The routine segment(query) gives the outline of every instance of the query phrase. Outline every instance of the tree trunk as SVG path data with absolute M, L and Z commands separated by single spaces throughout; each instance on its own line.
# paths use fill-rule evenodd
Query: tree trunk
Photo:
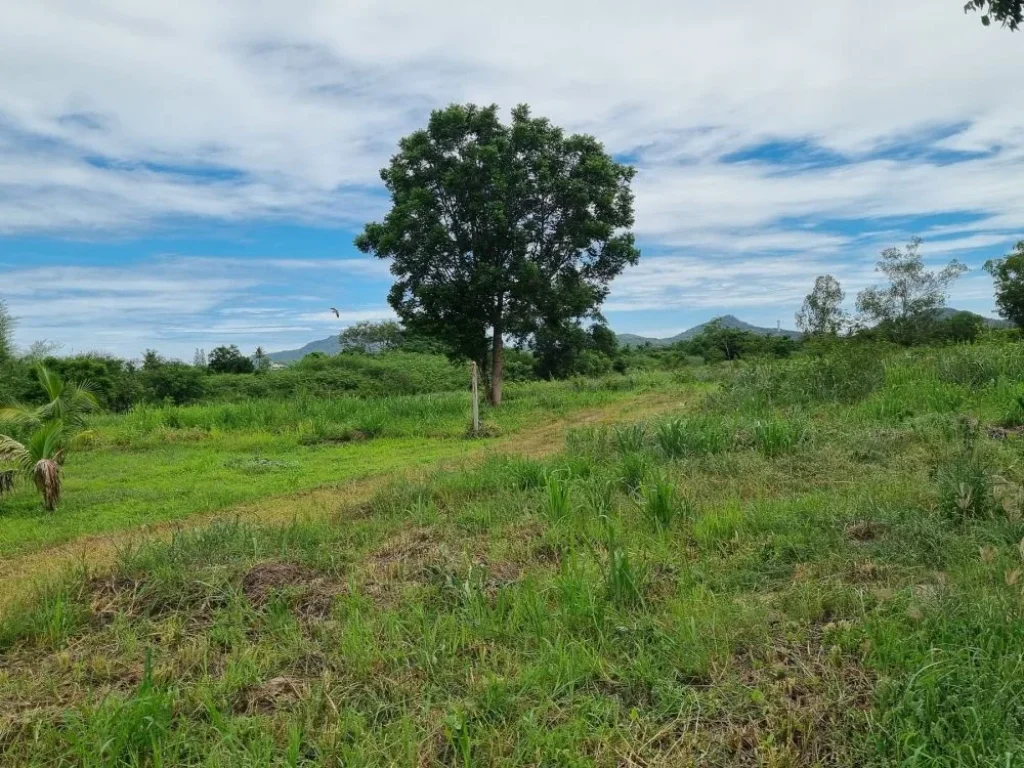
M 492 364 L 489 399 L 492 406 L 500 406 L 502 398 L 503 366 L 503 340 L 500 326 L 495 324 L 492 345 Z

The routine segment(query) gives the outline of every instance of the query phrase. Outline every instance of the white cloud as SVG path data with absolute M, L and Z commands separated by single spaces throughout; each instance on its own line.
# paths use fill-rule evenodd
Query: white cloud
M 648 255 L 614 285 L 609 312 L 669 307 L 786 309 L 799 302 L 816 273 L 833 272 L 852 290 L 870 281 L 876 252 L 922 228 L 930 254 L 978 260 L 974 251 L 1020 240 L 1024 226 L 1024 89 L 1007 87 L 1007 74 L 1024 66 L 1020 35 L 982 27 L 977 18 L 934 0 L 854 0 L 709 3 L 659 0 L 497 4 L 452 0 L 443 7 L 404 0 L 298 0 L 293 3 L 181 0 L 172 6 L 116 0 L 6 0 L 0 8 L 0 235 L 139 236 L 157 227 L 177 231 L 195 222 L 284 221 L 351 229 L 380 215 L 386 204 L 377 174 L 402 136 L 423 124 L 430 109 L 455 101 L 496 102 L 506 108 L 523 100 L 568 129 L 590 131 L 637 165 L 637 232 Z M 387 264 L 376 260 L 265 256 L 209 259 L 163 258 L 151 266 L 35 272 L 0 252 L 0 289 L 23 316 L 22 334 L 61 330 L 78 344 L 100 336 L 118 340 L 118 350 L 203 330 L 245 334 L 222 321 L 251 317 L 280 338 L 333 328 L 318 313 L 345 299 L 348 320 L 383 317 L 383 290 L 355 298 L 344 293 L 349 283 L 387 279 Z M 302 275 L 331 274 L 340 296 L 303 295 L 326 306 L 280 318 L 261 292 L 270 273 L 291 293 Z M 811 152 L 787 167 L 762 161 L 724 162 L 724 156 L 766 141 L 806 145 L 844 158 L 830 164 Z M 177 313 L 198 319 L 177 325 L 154 320 Z M 947 213 L 968 214 L 968 224 L 943 223 Z
M 211 347 L 230 341 L 246 349 L 261 345 L 273 350 L 303 345 L 313 337 L 325 337 L 356 321 L 393 317 L 390 307 L 364 304 L 358 293 L 334 287 L 339 272 L 363 276 L 363 260 L 340 260 L 341 266 L 324 259 L 323 268 L 333 268 L 325 287 L 333 294 L 350 295 L 341 306 L 340 318 L 334 316 L 325 298 L 303 297 L 321 302 L 323 311 L 295 310 L 293 297 L 279 297 L 273 289 L 290 273 L 291 261 L 279 259 L 221 259 L 167 256 L 135 265 L 111 267 L 24 267 L 5 272 L 0 290 L 17 322 L 17 338 L 25 344 L 38 338 L 59 342 L 65 352 L 102 350 L 136 358 L 145 347 L 156 347 L 168 354 L 189 358 L 195 347 Z M 308 260 L 302 269 L 313 269 L 313 262 Z
M 791 214 L 873 215 L 976 209 L 1005 216 L 1009 226 L 1024 226 L 1024 213 L 1008 192 L 1020 181 L 1024 150 L 1024 92 L 1004 86 L 1002 75 L 1023 63 L 1018 39 L 931 1 L 836 0 L 809 7 L 805 2 L 707 4 L 702 2 L 568 3 L 530 1 L 508 6 L 453 0 L 441 14 L 435 7 L 406 1 L 265 3 L 180 1 L 173 8 L 122 1 L 10 0 L 0 10 L 0 66 L 6 74 L 0 109 L 7 136 L 0 174 L 0 232 L 125 228 L 171 215 L 225 219 L 280 216 L 357 223 L 380 211 L 376 173 L 403 134 L 421 124 L 430 108 L 461 99 L 508 105 L 524 100 L 568 127 L 595 132 L 614 150 L 639 156 L 640 229 L 655 236 L 763 224 Z M 757 166 L 726 166 L 713 162 L 723 153 L 766 139 L 805 140 L 853 154 L 949 125 L 968 125 L 967 130 L 937 142 L 948 150 L 1001 150 L 1001 157 L 942 168 L 900 161 L 781 177 Z M 226 179 L 183 171 L 201 168 L 231 170 Z

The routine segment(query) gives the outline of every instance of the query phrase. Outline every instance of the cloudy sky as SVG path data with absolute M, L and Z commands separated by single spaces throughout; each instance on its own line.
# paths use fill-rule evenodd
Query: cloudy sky
M 423 125 L 431 109 L 453 102 L 524 103 L 570 129 L 596 134 L 611 152 L 637 166 L 637 233 L 645 256 L 616 281 L 605 313 L 616 330 L 665 336 L 726 311 L 760 324 L 788 324 L 816 275 L 831 272 L 850 295 L 871 281 L 878 250 L 919 234 L 929 262 L 958 258 L 974 268 L 1024 235 L 1024 34 L 983 26 L 962 12 L 962 0 L 791 0 L 583 2 L 447 0 L 443 4 L 388 0 L 177 0 L 173 3 L 115 0 L 3 0 L 0 13 L 0 294 L 19 318 L 18 343 L 47 338 L 69 351 L 100 349 L 137 357 L 147 346 L 190 359 L 193 349 L 227 343 L 283 350 L 326 335 L 355 320 L 387 317 L 388 265 L 354 251 L 352 234 L 387 208 L 377 174 L 401 136 Z M 951 304 L 991 314 L 991 282 L 975 268 L 956 287 Z

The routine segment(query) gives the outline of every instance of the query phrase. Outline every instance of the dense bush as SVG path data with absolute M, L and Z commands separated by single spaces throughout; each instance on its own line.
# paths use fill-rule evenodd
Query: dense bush
M 139 374 L 139 382 L 140 400 L 150 403 L 171 403 L 177 405 L 188 404 L 202 400 L 207 391 L 207 376 L 203 370 L 180 362 L 169 362 L 143 368 Z
M 809 354 L 785 362 L 771 361 L 760 362 L 743 369 L 727 384 L 724 395 L 736 403 L 758 407 L 834 401 L 848 403 L 857 402 L 882 386 L 885 381 L 885 361 L 892 353 L 892 348 L 884 344 L 865 344 L 848 342 L 834 345 L 818 354 Z
M 246 400 L 251 398 L 346 395 L 369 397 L 422 394 L 466 389 L 470 380 L 466 366 L 453 364 L 440 355 L 399 352 L 387 352 L 379 354 L 344 354 L 333 356 L 318 354 L 309 355 L 288 368 L 272 371 L 260 376 L 212 375 L 207 378 L 207 397 L 213 400 Z

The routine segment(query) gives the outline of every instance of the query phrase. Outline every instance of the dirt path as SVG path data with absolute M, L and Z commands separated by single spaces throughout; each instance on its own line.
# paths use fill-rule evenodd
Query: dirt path
M 470 464 L 494 454 L 515 454 L 538 457 L 557 452 L 564 446 L 566 431 L 571 427 L 636 421 L 684 406 L 698 395 L 693 392 L 675 393 L 658 392 L 640 395 L 599 408 L 583 410 L 491 441 L 482 442 L 467 453 L 398 474 L 393 471 L 377 474 L 335 485 L 326 485 L 291 494 L 267 497 L 256 502 L 227 508 L 211 514 L 197 515 L 156 525 L 84 537 L 29 553 L 0 560 L 0 612 L 36 585 L 74 566 L 85 566 L 91 571 L 101 571 L 112 566 L 119 551 L 135 544 L 155 539 L 169 539 L 176 532 L 198 528 L 216 520 L 241 520 L 272 524 L 288 524 L 294 521 L 320 518 L 369 500 L 378 489 L 400 478 L 413 479 L 429 472 Z

